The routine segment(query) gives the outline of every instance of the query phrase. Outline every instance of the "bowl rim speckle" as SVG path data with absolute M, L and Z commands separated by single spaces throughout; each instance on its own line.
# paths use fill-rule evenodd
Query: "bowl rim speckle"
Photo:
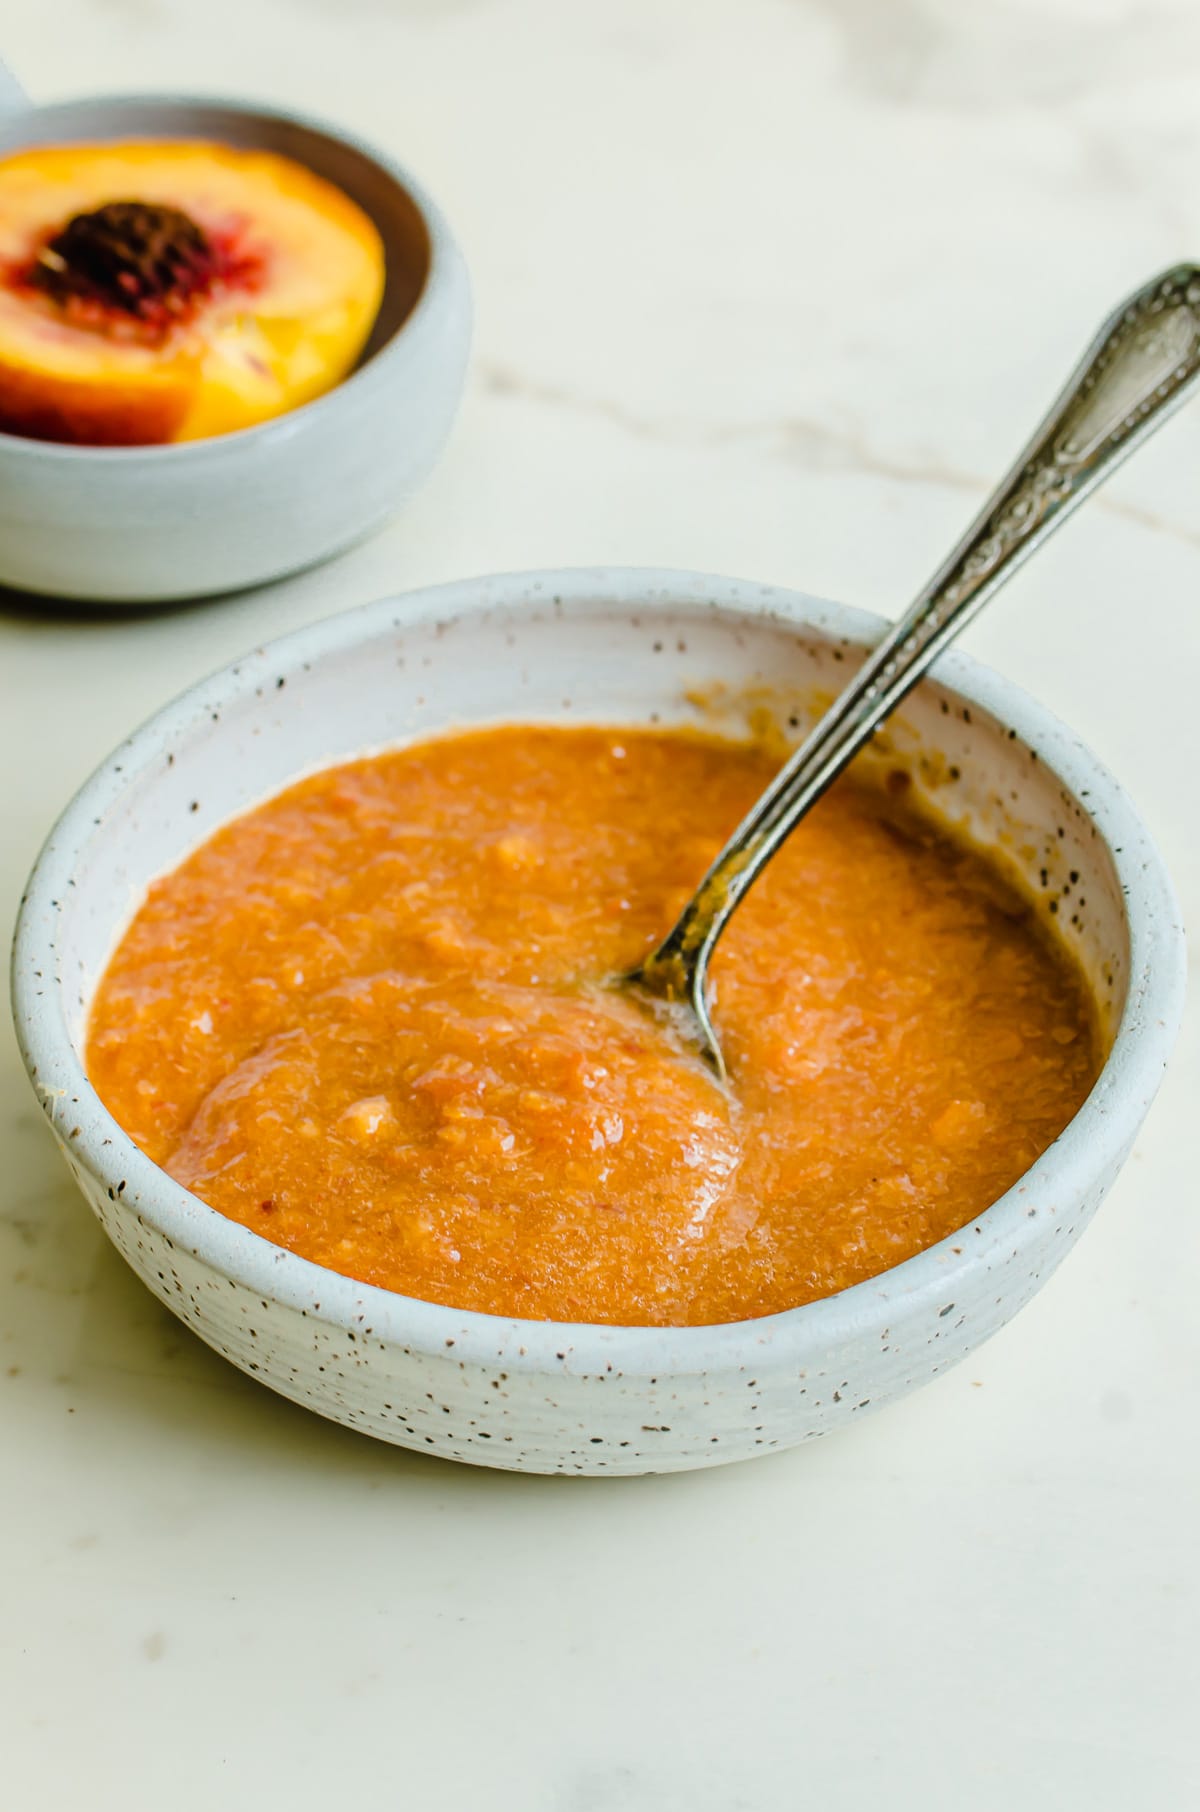
M 450 1308 L 357 1282 L 284 1250 L 204 1204 L 143 1155 L 107 1112 L 89 1083 L 67 1028 L 64 983 L 54 958 L 56 901 L 65 896 L 78 855 L 119 793 L 232 699 L 394 627 L 409 629 L 459 616 L 560 601 L 565 611 L 597 604 L 646 612 L 703 606 L 866 646 L 884 632 L 884 618 L 792 590 L 683 570 L 623 567 L 550 569 L 468 578 L 384 598 L 302 628 L 229 663 L 155 714 L 106 759 L 63 811 L 36 861 L 18 918 L 12 956 L 12 994 L 19 1046 L 43 1107 L 75 1158 L 121 1195 L 123 1211 L 137 1213 L 177 1245 L 253 1292 L 325 1323 L 412 1351 L 485 1363 L 500 1359 L 514 1371 L 605 1371 L 658 1378 L 750 1366 L 767 1345 L 776 1363 L 836 1349 L 892 1313 L 952 1302 L 989 1259 L 998 1263 L 1035 1236 L 1030 1206 L 1077 1203 L 1106 1170 L 1115 1170 L 1158 1085 L 1182 1015 L 1186 958 L 1178 905 L 1163 860 L 1126 793 L 1076 735 L 1013 683 L 960 652 L 941 657 L 932 677 L 1014 730 L 1086 808 L 1115 866 L 1124 895 L 1130 944 L 1128 991 L 1111 1051 L 1092 1093 L 1060 1137 L 1012 1188 L 966 1227 L 886 1272 L 827 1298 L 761 1318 L 690 1328 L 633 1327 L 522 1320 Z
M 260 443 L 263 458 L 270 458 L 273 444 L 298 432 L 298 422 L 320 431 L 322 420 L 349 395 L 352 399 L 366 383 L 386 382 L 393 362 L 408 357 L 411 343 L 419 337 L 428 320 L 439 315 L 450 300 L 459 253 L 445 215 L 425 189 L 398 160 L 365 137 L 318 114 L 241 97 L 201 92 L 144 91 L 88 94 L 0 113 L 0 159 L 23 148 L 11 135 L 26 115 L 48 120 L 94 106 L 116 109 L 143 107 L 214 110 L 288 124 L 351 149 L 370 162 L 406 196 L 420 216 L 429 249 L 425 278 L 410 310 L 379 349 L 326 392 L 263 422 L 194 440 L 114 446 L 48 441 L 0 430 L 0 448 L 48 463 L 100 462 L 114 469 L 136 468 L 139 462 L 194 461 L 221 457 L 221 450 Z

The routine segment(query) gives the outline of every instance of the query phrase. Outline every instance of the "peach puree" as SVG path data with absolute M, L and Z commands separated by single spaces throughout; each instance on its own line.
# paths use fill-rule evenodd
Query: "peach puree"
M 105 974 L 91 1016 L 88 1071 L 105 1104 L 147 1154 L 212 1206 L 275 1243 L 351 1277 L 435 1302 L 505 1315 L 628 1324 L 699 1324 L 766 1315 L 863 1281 L 961 1228 L 1019 1178 L 1081 1106 L 1099 1067 L 1089 998 L 1074 963 L 986 859 L 860 780 L 843 780 L 794 836 L 733 920 L 714 965 L 716 1017 L 734 1083 L 729 1095 L 652 1014 L 598 984 L 642 956 L 663 932 L 775 765 L 763 749 L 684 732 L 506 727 L 449 736 L 310 777 L 225 827 L 150 891 Z

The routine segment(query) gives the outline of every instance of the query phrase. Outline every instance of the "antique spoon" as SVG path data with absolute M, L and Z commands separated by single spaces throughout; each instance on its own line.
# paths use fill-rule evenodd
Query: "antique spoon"
M 1118 464 L 1182 403 L 1200 378 L 1200 266 L 1185 263 L 1160 275 L 1128 298 L 1107 320 L 1033 438 L 965 535 L 903 618 L 899 620 L 761 796 L 711 866 L 664 941 L 618 984 L 678 1008 L 685 1030 L 722 1079 L 726 1069 L 707 1005 L 707 969 L 718 940 L 754 880 L 799 822 L 937 658 L 1019 566 Z

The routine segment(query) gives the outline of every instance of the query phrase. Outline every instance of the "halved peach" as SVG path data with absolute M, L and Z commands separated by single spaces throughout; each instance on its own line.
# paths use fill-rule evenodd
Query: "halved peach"
M 370 334 L 384 289 L 384 250 L 372 221 L 342 191 L 289 158 L 199 141 L 139 142 L 32 148 L 0 161 L 0 430 L 56 441 L 115 445 L 189 440 L 222 434 L 278 416 L 332 388 L 353 368 Z

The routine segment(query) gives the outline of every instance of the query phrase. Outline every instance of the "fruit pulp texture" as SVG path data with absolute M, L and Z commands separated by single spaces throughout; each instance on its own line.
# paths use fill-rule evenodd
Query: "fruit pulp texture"
M 151 890 L 102 979 L 91 1017 L 87 1067 L 101 1098 L 142 1149 L 206 1202 L 268 1239 L 353 1278 L 454 1307 L 535 1318 L 622 1324 L 705 1324 L 769 1314 L 857 1284 L 963 1227 L 1023 1174 L 1083 1103 L 1100 1062 L 1091 1001 L 1074 961 L 983 856 L 853 777 L 842 780 L 795 833 L 733 919 L 714 961 L 715 1016 L 733 1080 L 728 1094 L 667 1025 L 602 980 L 632 967 L 657 940 L 777 764 L 762 748 L 683 732 L 509 727 L 450 736 L 317 774 L 226 826 Z
M 205 438 L 257 424 L 314 399 L 340 381 L 359 359 L 379 309 L 384 279 L 384 251 L 374 223 L 342 191 L 292 160 L 270 153 L 199 142 L 139 142 L 32 148 L 0 160 L 0 431 L 79 444 L 149 444 Z M 119 289 L 110 304 L 99 291 L 73 286 L 61 255 L 71 256 L 71 223 L 101 211 L 139 204 L 162 213 L 177 211 L 203 235 L 204 257 L 186 268 L 187 286 L 137 313 Z

